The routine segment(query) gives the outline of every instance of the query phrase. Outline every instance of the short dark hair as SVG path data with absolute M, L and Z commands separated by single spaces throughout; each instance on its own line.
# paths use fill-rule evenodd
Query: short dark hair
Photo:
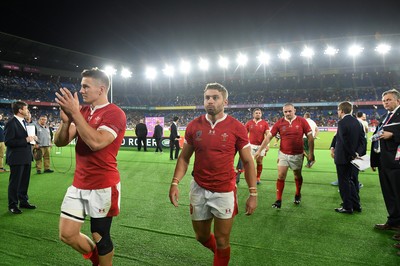
M 211 90 L 216 90 L 220 92 L 221 92 L 222 95 L 224 100 L 227 99 L 228 99 L 228 90 L 222 85 L 218 83 L 208 83 L 205 88 L 204 93 L 208 90 L 213 89 Z
M 352 112 L 353 106 L 350 102 L 346 101 L 339 103 L 338 108 L 338 109 L 342 110 L 345 114 L 350 114 Z
M 22 110 L 24 106 L 28 106 L 29 105 L 25 102 L 21 101 L 15 101 L 17 102 L 13 102 L 11 105 L 12 110 L 14 115 L 18 114 L 18 113 L 21 108 Z
M 87 69 L 83 70 L 83 71 L 81 74 L 82 77 L 87 77 L 95 79 L 103 83 L 108 91 L 108 90 L 110 87 L 110 79 L 108 75 L 103 71 L 96 67 L 96 68 Z
M 256 108 L 254 109 L 253 110 L 253 115 L 254 113 L 254 112 L 259 111 L 262 113 L 262 110 L 260 108 Z
M 174 123 L 175 122 L 179 120 L 179 117 L 178 116 L 174 116 L 173 119 Z
M 356 115 L 359 119 L 360 118 L 364 115 L 364 113 L 360 111 L 356 113 Z

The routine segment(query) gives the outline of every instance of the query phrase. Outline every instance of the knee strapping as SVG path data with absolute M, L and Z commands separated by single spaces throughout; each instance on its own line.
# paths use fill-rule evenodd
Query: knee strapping
M 103 256 L 113 251 L 113 244 L 110 235 L 104 235 L 106 236 L 102 236 L 101 240 L 98 242 L 96 244 L 99 256 Z
M 91 221 L 91 230 L 92 234 L 96 233 L 97 234 L 101 237 L 99 241 L 95 239 L 98 252 L 100 256 L 103 256 L 109 253 L 114 249 L 113 244 L 110 235 L 110 231 L 112 219 L 111 217 L 108 217 L 104 218 L 92 218 Z

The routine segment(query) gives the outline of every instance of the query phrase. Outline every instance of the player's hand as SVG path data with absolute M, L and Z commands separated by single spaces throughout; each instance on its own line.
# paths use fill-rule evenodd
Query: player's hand
M 270 148 L 268 144 L 265 149 L 266 154 L 268 152 Z
M 76 91 L 73 95 L 67 88 L 60 88 L 60 91 L 55 93 L 56 95 L 55 101 L 59 104 L 61 108 L 67 116 L 71 116 L 74 113 L 80 112 L 81 107 L 80 107 L 77 93 Z
M 252 215 L 254 212 L 257 206 L 257 196 L 249 196 L 249 197 L 246 202 L 246 210 L 245 214 L 248 215 Z
M 171 185 L 170 188 L 169 194 L 170 202 L 176 207 L 178 207 L 179 193 L 179 191 L 178 186 L 174 185 Z
M 315 156 L 314 155 L 310 153 L 308 156 L 307 155 L 309 161 L 311 162 L 312 160 L 312 162 L 315 161 Z
M 260 150 L 258 150 L 254 155 L 254 159 L 258 159 L 256 158 L 260 157 Z

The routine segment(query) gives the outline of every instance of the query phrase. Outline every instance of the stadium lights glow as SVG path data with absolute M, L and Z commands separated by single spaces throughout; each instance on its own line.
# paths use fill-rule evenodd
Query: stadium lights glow
M 324 50 L 324 54 L 329 56 L 333 56 L 337 54 L 340 51 L 334 47 L 330 46 L 326 46 L 328 47 Z
M 353 57 L 355 57 L 359 55 L 363 52 L 364 48 L 358 45 L 354 45 L 350 46 L 348 50 L 348 54 Z
M 104 69 L 104 71 L 107 75 L 112 76 L 116 74 L 117 70 L 112 66 L 106 66 Z
M 248 61 L 248 57 L 245 55 L 241 53 L 239 53 L 237 57 L 236 61 L 239 67 L 240 66 L 244 66 L 246 65 Z
M 311 59 L 315 54 L 313 50 L 313 49 L 310 48 L 306 46 L 300 54 L 300 56 L 304 57 L 308 59 Z
M 165 65 L 164 69 L 162 70 L 165 76 L 169 77 L 173 77 L 175 72 L 175 71 L 174 67 L 169 65 Z
M 128 78 L 132 77 L 132 73 L 129 69 L 125 68 L 122 68 L 121 72 L 121 76 L 124 78 Z
M 199 60 L 199 68 L 204 71 L 207 71 L 209 68 L 209 61 L 207 59 L 201 58 Z
M 391 46 L 387 44 L 379 44 L 375 49 L 375 51 L 382 55 L 384 55 L 388 53 L 391 49 Z
M 156 78 L 157 74 L 157 72 L 155 68 L 151 67 L 147 67 L 146 70 L 145 74 L 147 79 L 152 80 L 154 80 Z
M 220 56 L 218 63 L 221 68 L 226 69 L 228 68 L 229 64 L 229 59 L 225 57 Z
M 278 58 L 282 59 L 281 60 L 285 61 L 285 62 L 289 60 L 291 56 L 291 53 L 290 52 L 283 48 L 282 48 L 279 54 L 278 53 Z
M 270 57 L 267 53 L 263 52 L 260 52 L 258 56 L 257 55 L 258 62 L 259 60 L 260 65 L 269 65 L 270 61 Z
M 183 60 L 182 60 L 180 64 L 180 69 L 181 73 L 185 74 L 185 75 L 189 74 L 191 70 L 191 66 L 190 62 Z

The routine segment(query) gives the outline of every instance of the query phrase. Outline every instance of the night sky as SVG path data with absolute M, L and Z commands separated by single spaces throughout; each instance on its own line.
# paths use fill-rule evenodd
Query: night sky
M 250 47 L 261 47 L 266 44 L 352 36 L 373 35 L 377 32 L 384 34 L 400 33 L 400 1 L 294 1 L 279 0 L 249 1 L 203 1 L 199 0 L 171 1 L 166 0 L 154 1 L 149 0 L 137 1 L 54 1 L 44 5 L 42 1 L 5 1 L 1 2 L 0 31 L 32 40 L 92 55 L 136 64 L 145 62 L 166 60 L 177 57 L 199 55 L 212 52 L 221 52 Z

